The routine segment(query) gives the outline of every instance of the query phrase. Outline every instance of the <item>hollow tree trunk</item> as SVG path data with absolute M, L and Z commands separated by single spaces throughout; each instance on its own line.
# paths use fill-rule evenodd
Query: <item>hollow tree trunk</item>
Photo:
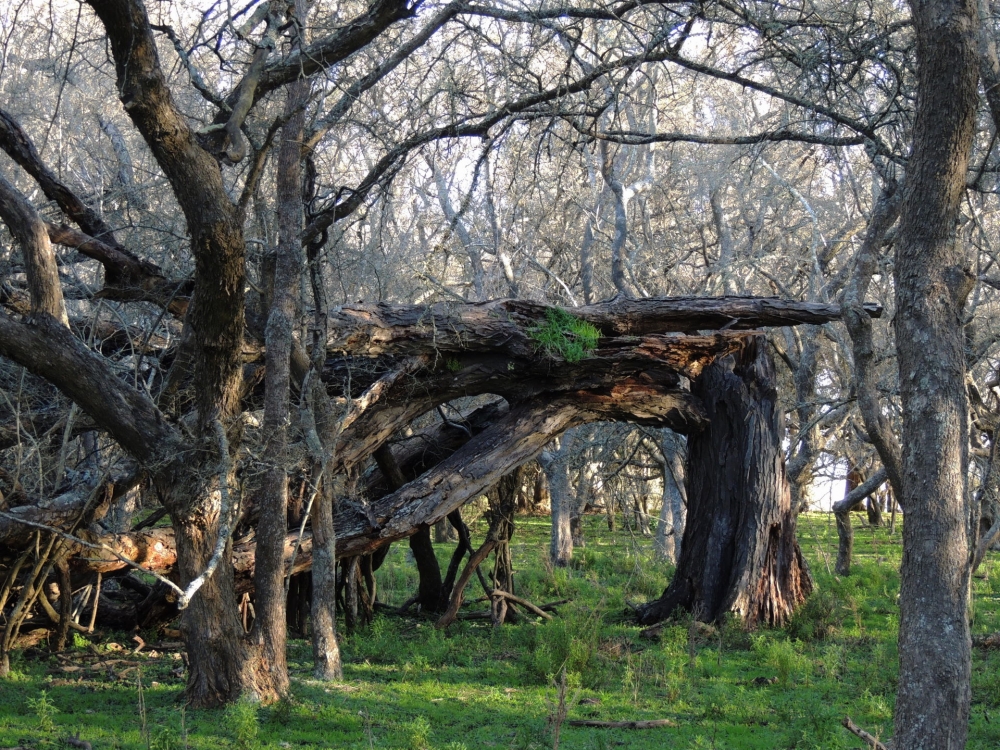
M 813 584 L 795 537 L 795 522 L 783 461 L 780 421 L 773 367 L 765 340 L 761 336 L 735 357 L 727 357 L 707 368 L 692 386 L 692 391 L 702 398 L 710 418 L 710 427 L 688 439 L 687 493 L 688 511 L 682 549 L 674 579 L 661 597 L 640 607 L 639 620 L 647 624 L 663 620 L 678 608 L 692 611 L 702 621 L 715 621 L 728 611 L 739 614 L 747 626 L 782 624 L 811 590 Z

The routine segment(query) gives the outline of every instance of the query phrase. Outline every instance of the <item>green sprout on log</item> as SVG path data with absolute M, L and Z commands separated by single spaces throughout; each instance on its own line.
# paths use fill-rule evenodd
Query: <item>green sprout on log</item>
M 559 356 L 569 363 L 574 363 L 583 359 L 596 349 L 601 332 L 593 325 L 577 318 L 560 308 L 548 308 L 545 312 L 546 322 L 528 329 L 528 334 L 535 343 L 538 349 L 543 350 L 550 356 Z

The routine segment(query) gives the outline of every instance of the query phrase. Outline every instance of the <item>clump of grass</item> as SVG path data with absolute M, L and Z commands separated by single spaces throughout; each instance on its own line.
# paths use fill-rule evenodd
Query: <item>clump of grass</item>
M 793 639 L 804 640 L 824 640 L 835 634 L 840 629 L 843 618 L 844 604 L 833 591 L 821 589 L 813 593 L 807 600 L 793 615 L 786 627 L 786 631 Z
M 600 334 L 599 330 L 594 326 L 573 316 L 561 308 L 548 308 L 545 313 L 546 321 L 529 329 L 528 334 L 535 343 L 538 349 L 543 351 L 550 357 L 558 356 L 571 364 L 583 359 L 596 349 Z
M 755 638 L 753 650 L 760 655 L 768 666 L 774 669 L 777 674 L 778 684 L 783 687 L 787 687 L 793 676 L 803 676 L 808 673 L 810 666 L 809 660 L 801 651 L 799 642 L 793 643 L 786 640 L 774 640 L 773 638 L 762 635 Z
M 55 704 L 48 695 L 47 690 L 41 690 L 37 698 L 28 698 L 28 705 L 34 713 L 37 720 L 38 730 L 43 734 L 52 734 L 55 730 L 55 726 L 53 718 L 57 710 Z
M 227 708 L 225 714 L 225 719 L 233 738 L 233 747 L 237 750 L 256 750 L 260 747 L 259 732 L 258 704 L 245 699 L 241 699 Z
M 285 695 L 278 701 L 272 705 L 269 720 L 283 726 L 287 726 L 293 720 L 296 707 L 296 703 L 292 697 Z
M 600 621 L 597 609 L 588 616 L 568 616 L 545 624 L 532 631 L 534 642 L 520 657 L 528 672 L 533 672 L 539 682 L 550 682 L 561 669 L 584 676 L 585 687 L 598 688 L 604 681 L 605 671 L 600 654 Z
M 551 680 L 556 690 L 555 700 L 544 698 L 548 709 L 547 725 L 552 739 L 553 750 L 558 750 L 562 725 L 566 721 L 570 705 L 576 703 L 580 690 L 580 676 L 576 673 L 567 673 L 565 665 L 560 672 L 559 680 Z
M 429 750 L 430 746 L 431 725 L 426 717 L 419 716 L 406 725 L 407 743 L 409 750 Z

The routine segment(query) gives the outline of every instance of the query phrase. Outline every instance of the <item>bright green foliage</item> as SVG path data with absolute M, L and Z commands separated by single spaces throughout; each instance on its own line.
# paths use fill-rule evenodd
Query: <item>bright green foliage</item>
M 236 750 L 256 750 L 260 747 L 259 734 L 258 704 L 247 700 L 241 700 L 225 708 L 225 719 L 232 736 L 232 747 Z
M 539 349 L 551 357 L 560 357 L 570 363 L 578 362 L 595 350 L 600 336 L 599 330 L 594 326 L 573 316 L 561 308 L 546 308 L 546 323 L 528 329 L 528 333 Z
M 861 745 L 839 725 L 845 714 L 880 738 L 890 737 L 896 684 L 900 537 L 884 530 L 857 529 L 853 575 L 841 579 L 831 573 L 837 545 L 833 518 L 813 513 L 800 519 L 799 538 L 818 588 L 786 628 L 747 633 L 732 619 L 713 629 L 694 627 L 687 615 L 665 625 L 658 640 L 646 640 L 629 617 L 629 605 L 659 595 L 673 571 L 652 557 L 652 540 L 622 526 L 610 533 L 601 517 L 585 517 L 586 547 L 578 549 L 572 567 L 554 569 L 546 565 L 549 519 L 518 517 L 512 544 L 516 593 L 538 603 L 567 599 L 551 622 L 532 618 L 496 629 L 483 620 L 460 621 L 445 632 L 434 629 L 432 619 L 378 616 L 371 627 L 343 639 L 345 682 L 336 685 L 313 680 L 310 644 L 293 640 L 288 651 L 294 693 L 287 699 L 267 708 L 244 702 L 223 711 L 179 711 L 183 680 L 173 672 L 181 662 L 168 653 L 128 655 L 98 644 L 73 658 L 141 660 L 150 742 L 140 731 L 135 673 L 116 663 L 117 679 L 109 679 L 106 669 L 61 672 L 63 662 L 36 651 L 14 656 L 18 683 L 0 683 L 0 747 L 32 746 L 44 750 L 77 733 L 97 750 L 227 750 L 231 748 L 374 750 L 549 750 L 552 746 L 548 724 L 559 674 L 578 675 L 580 693 L 568 706 L 568 719 L 672 719 L 677 727 L 638 731 L 561 727 L 560 750 L 758 749 L 789 748 L 849 749 Z M 969 749 L 1000 747 L 1000 652 L 975 650 Z M 976 636 L 1000 630 L 1000 557 L 989 557 L 974 582 Z M 417 576 L 404 544 L 394 546 L 378 573 L 380 599 L 399 605 L 416 591 Z M 466 591 L 467 611 L 486 610 L 478 580 Z M 455 545 L 434 545 L 445 566 Z M 474 539 L 482 539 L 487 524 L 481 519 L 471 527 Z M 128 642 L 131 634 L 106 639 Z M 142 634 L 151 644 L 160 636 Z
M 49 698 L 46 690 L 41 690 L 37 698 L 28 698 L 28 704 L 30 708 L 34 713 L 36 717 L 38 730 L 43 734 L 51 734 L 55 729 L 53 718 L 57 712 L 56 708 L 52 700 Z

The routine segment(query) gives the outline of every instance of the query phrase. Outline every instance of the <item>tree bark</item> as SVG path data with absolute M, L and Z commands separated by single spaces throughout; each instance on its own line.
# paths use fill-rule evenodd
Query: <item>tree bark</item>
M 261 682 L 271 681 L 274 694 L 285 695 L 289 687 L 286 652 L 287 632 L 287 595 L 285 589 L 284 542 L 287 531 L 288 497 L 288 426 L 290 422 L 291 362 L 294 343 L 293 332 L 299 321 L 300 280 L 304 265 L 300 235 L 304 222 L 302 198 L 302 141 L 310 83 L 303 79 L 289 84 L 286 96 L 285 115 L 288 119 L 281 131 L 276 178 L 279 239 L 276 257 L 272 299 L 265 332 L 265 400 L 263 422 L 264 437 L 263 462 L 267 467 L 258 493 L 257 560 L 255 572 L 255 621 L 247 640 L 260 654 Z M 302 2 L 296 2 L 292 14 L 293 27 L 302 27 L 305 13 Z
M 968 617 L 969 573 L 974 544 L 967 499 L 968 418 L 962 309 L 973 284 L 964 248 L 955 235 L 971 151 L 978 101 L 977 35 L 981 22 L 974 0 L 911 1 L 916 40 L 917 72 L 917 105 L 894 273 L 897 311 L 895 322 L 904 441 L 901 505 L 905 511 L 900 598 L 899 683 L 894 716 L 896 746 L 907 749 L 965 747 L 970 705 L 971 651 Z
M 677 607 L 691 611 L 702 621 L 716 621 L 726 612 L 738 613 L 747 627 L 782 624 L 812 589 L 812 580 L 795 538 L 795 519 L 783 463 L 781 419 L 774 382 L 773 366 L 764 338 L 760 338 L 735 357 L 727 357 L 707 368 L 691 388 L 704 402 L 710 418 L 709 428 L 688 438 L 687 490 L 688 510 L 682 549 L 673 581 L 661 597 L 639 608 L 639 620 L 647 625 L 667 618 Z
M 64 325 L 69 325 L 55 259 L 46 228 L 32 205 L 0 174 L 0 217 L 6 224 L 22 249 L 31 305 L 31 315 L 47 314 Z
M 838 553 L 835 570 L 838 575 L 845 576 L 850 575 L 853 551 L 853 530 L 850 514 L 853 508 L 876 491 L 888 478 L 888 471 L 883 466 L 873 476 L 858 486 L 853 486 L 849 475 L 845 497 L 833 505 L 832 510 L 836 518 L 838 534 Z
M 659 447 L 662 459 L 663 489 L 661 511 L 654 542 L 654 547 L 657 554 L 675 564 L 680 556 L 684 524 L 684 508 L 686 504 L 686 497 L 684 459 L 686 448 L 683 437 L 672 432 L 665 431 Z
M 313 531 L 312 548 L 312 574 L 313 592 L 311 600 L 312 635 L 314 659 L 314 677 L 325 680 L 341 680 L 343 675 L 341 655 L 336 633 L 336 540 L 332 498 L 328 489 L 322 487 L 313 507 L 312 524 Z
M 192 396 L 196 411 L 194 459 L 172 465 L 168 471 L 158 466 L 153 480 L 163 489 L 164 505 L 170 512 L 176 536 L 180 584 L 184 586 L 203 573 L 221 536 L 226 509 L 221 505 L 226 477 L 216 477 L 215 460 L 229 461 L 214 448 L 213 431 L 227 428 L 239 411 L 241 394 L 245 280 L 245 249 L 241 216 L 229 196 L 217 160 L 197 143 L 195 135 L 175 104 L 162 71 L 145 7 L 137 0 L 89 0 L 104 27 L 116 65 L 118 92 L 123 105 L 162 169 L 185 216 L 195 262 L 194 296 L 186 318 L 193 354 Z M 237 610 L 230 559 L 227 555 L 181 617 L 191 665 L 186 695 L 192 705 L 209 706 L 229 702 L 244 694 L 266 699 L 275 696 L 271 687 L 257 682 L 260 674 L 247 651 Z M 239 441 L 238 429 L 232 429 L 231 442 Z
M 246 694 L 266 699 L 276 697 L 267 685 L 259 686 L 257 680 L 259 669 L 244 639 L 235 592 L 231 554 L 231 544 L 227 544 L 224 561 L 206 581 L 182 613 L 180 625 L 189 659 L 188 679 L 185 696 L 191 704 L 208 707 L 228 704 Z M 200 466 L 203 472 L 194 473 L 194 478 L 176 477 L 164 491 L 181 495 L 181 498 L 166 498 L 172 507 L 190 503 L 190 498 L 204 498 L 215 502 L 200 502 L 188 513 L 173 513 L 172 517 L 177 561 L 176 574 L 182 588 L 204 572 L 216 547 L 220 529 L 221 502 L 217 483 L 202 481 L 198 475 L 214 474 L 212 467 Z
M 569 495 L 570 489 L 567 472 L 566 457 L 571 437 L 566 435 L 553 453 L 546 451 L 538 455 L 538 460 L 546 476 L 550 494 L 551 522 L 550 545 L 549 558 L 554 566 L 565 567 L 571 563 L 573 550 L 573 540 L 571 526 L 571 511 L 575 504 Z

